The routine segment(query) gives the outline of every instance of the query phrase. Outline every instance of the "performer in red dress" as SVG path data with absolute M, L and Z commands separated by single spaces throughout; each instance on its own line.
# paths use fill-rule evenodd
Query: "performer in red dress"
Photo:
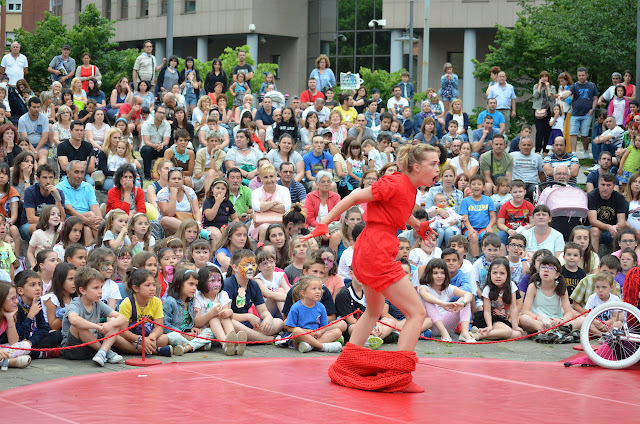
M 330 368 L 329 375 L 334 383 L 365 390 L 419 392 L 424 391 L 412 382 L 411 372 L 415 369 L 417 358 L 414 351 L 426 314 L 425 309 L 417 293 L 396 258 L 399 247 L 396 230 L 404 230 L 407 222 L 415 229 L 423 234 L 429 227 L 428 223 L 421 223 L 412 216 L 418 186 L 432 186 L 438 177 L 439 163 L 439 150 L 424 144 L 403 146 L 398 153 L 398 164 L 401 171 L 381 178 L 369 188 L 353 192 L 338 203 L 309 236 L 314 237 L 328 233 L 327 225 L 353 205 L 368 202 L 364 217 L 366 227 L 355 243 L 352 267 L 354 274 L 363 285 L 367 305 L 366 310 L 357 322 L 348 343 L 339 358 Z M 374 351 L 363 347 L 382 312 L 385 302 L 385 298 L 401 310 L 407 320 L 398 339 L 398 352 Z

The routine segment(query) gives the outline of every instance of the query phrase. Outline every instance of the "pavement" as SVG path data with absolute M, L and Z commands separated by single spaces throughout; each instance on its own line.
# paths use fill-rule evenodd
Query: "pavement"
M 416 352 L 421 358 L 488 358 L 524 361 L 559 362 L 579 352 L 572 349 L 573 344 L 555 345 L 540 344 L 530 340 L 523 340 L 485 345 L 455 344 L 421 340 L 417 345 Z M 6 390 L 50 380 L 73 376 L 129 370 L 133 368 L 125 364 L 107 364 L 103 367 L 99 367 L 90 360 L 76 361 L 54 358 L 56 359 L 35 360 L 25 369 L 10 369 L 5 372 L 0 372 L 0 390 Z M 209 351 L 198 351 L 181 356 L 165 357 L 152 356 L 164 363 L 175 362 L 220 361 L 232 359 L 245 359 L 271 357 L 276 358 L 298 358 L 302 356 L 337 356 L 337 354 L 314 352 L 303 354 L 296 350 L 269 345 L 263 346 L 253 346 L 249 345 L 243 356 L 226 356 L 220 347 L 215 347 Z M 395 350 L 397 346 L 393 344 L 384 344 L 379 350 Z M 126 354 L 125 359 L 135 357 Z

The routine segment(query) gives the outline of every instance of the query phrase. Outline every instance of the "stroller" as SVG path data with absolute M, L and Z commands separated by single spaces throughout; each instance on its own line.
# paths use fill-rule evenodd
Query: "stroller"
M 561 182 L 551 181 L 542 183 L 538 185 L 539 198 L 537 200 L 537 204 L 547 205 L 551 211 L 552 221 L 550 226 L 563 234 L 564 239 L 567 240 L 573 228 L 578 225 L 582 225 L 588 214 L 588 206 L 587 195 L 582 189 L 568 185 Z

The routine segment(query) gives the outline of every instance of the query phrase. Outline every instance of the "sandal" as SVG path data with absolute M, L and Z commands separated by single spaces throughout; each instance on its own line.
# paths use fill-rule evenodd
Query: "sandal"
M 224 343 L 223 345 L 223 349 L 226 355 L 228 356 L 232 356 L 236 354 L 236 344 L 234 343 Z M 237 341 L 238 339 L 236 333 L 232 330 L 226 335 L 225 340 L 225 341 L 229 342 L 230 341 Z

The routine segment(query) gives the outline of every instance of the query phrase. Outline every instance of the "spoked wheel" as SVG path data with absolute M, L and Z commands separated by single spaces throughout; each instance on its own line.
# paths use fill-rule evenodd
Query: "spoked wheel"
M 587 316 L 581 328 L 581 341 L 584 351 L 591 360 L 601 367 L 616 369 L 623 369 L 640 362 L 640 310 L 632 305 L 621 302 L 613 302 L 601 305 L 593 309 Z

